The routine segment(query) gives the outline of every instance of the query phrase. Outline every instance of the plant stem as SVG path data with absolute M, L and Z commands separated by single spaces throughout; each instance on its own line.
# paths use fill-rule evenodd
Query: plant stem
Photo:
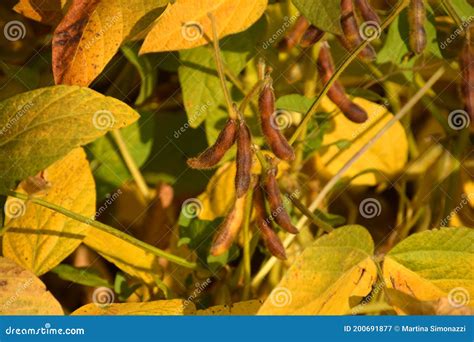
M 319 105 L 322 99 L 327 93 L 332 85 L 338 78 L 341 74 L 351 63 L 357 56 L 371 41 L 367 39 L 348 55 L 342 63 L 337 69 L 328 82 L 324 86 L 318 95 L 310 108 L 303 118 L 301 122 L 290 139 L 290 144 L 293 144 L 305 128 L 307 123 L 316 112 Z M 382 30 L 389 26 L 390 24 L 398 15 L 408 4 L 408 0 L 400 0 L 394 9 L 387 18 L 380 26 L 380 30 Z
M 224 95 L 229 115 L 233 119 L 237 119 L 237 116 L 233 109 L 231 97 L 227 88 L 224 69 L 222 59 L 222 57 L 219 45 L 219 41 L 216 22 L 214 15 L 212 13 L 208 13 L 212 25 L 213 41 L 214 52 L 216 65 L 219 78 Z
M 263 80 L 258 80 L 254 85 L 252 88 L 246 95 L 242 101 L 239 107 L 239 111 L 242 113 L 244 113 L 247 106 L 251 100 L 255 95 L 261 88 L 264 82 Z
M 190 269 L 195 269 L 197 265 L 184 259 L 150 245 L 135 238 L 117 229 L 90 218 L 86 217 L 54 204 L 35 197 L 30 197 L 25 194 L 12 191 L 8 191 L 8 195 L 22 200 L 31 202 L 59 213 L 70 218 L 91 226 L 141 248 L 145 251 L 150 253 L 158 257 L 161 257 L 174 263 Z
M 321 191 L 317 197 L 307 209 L 312 212 L 320 206 L 325 198 L 336 184 L 350 167 L 376 142 L 387 132 L 389 128 L 409 112 L 430 88 L 433 85 L 439 80 L 445 71 L 444 67 L 440 67 L 427 82 L 405 105 L 399 112 L 378 131 L 376 135 L 367 142 L 330 180 Z M 258 286 L 263 279 L 277 261 L 276 257 L 271 257 L 260 269 L 260 270 L 254 278 L 251 285 L 254 287 Z M 307 216 L 302 216 L 295 227 L 300 229 L 307 223 Z M 295 237 L 295 235 L 288 235 L 284 242 L 285 249 L 289 246 Z
M 459 28 L 461 28 L 463 27 L 463 23 L 462 19 L 458 16 L 454 8 L 453 8 L 451 3 L 449 3 L 453 0 L 445 1 L 447 0 L 442 0 L 442 5 L 445 10 L 448 14 L 454 21 Z
M 129 151 L 123 138 L 119 130 L 112 130 L 111 134 L 115 142 L 118 147 L 120 152 L 127 167 L 135 181 L 139 190 L 142 194 L 145 199 L 147 200 L 151 199 L 151 194 L 144 178 Z

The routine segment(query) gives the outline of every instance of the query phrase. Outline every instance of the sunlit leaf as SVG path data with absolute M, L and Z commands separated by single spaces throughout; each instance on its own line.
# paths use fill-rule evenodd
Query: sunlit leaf
M 194 304 L 187 302 L 186 306 L 184 301 L 179 299 L 175 299 L 173 300 L 166 300 L 136 303 L 118 303 L 102 306 L 93 303 L 83 306 L 72 313 L 72 315 L 181 315 L 193 313 L 195 310 Z
M 223 37 L 235 33 L 243 31 L 249 27 L 261 17 L 267 5 L 267 0 L 180 0 L 170 4 L 146 37 L 141 49 L 140 53 L 180 50 L 187 49 L 203 45 L 207 43 L 206 37 L 212 40 L 212 33 L 211 22 L 207 13 L 212 13 L 216 20 L 216 24 L 219 37 Z
M 137 120 L 138 114 L 127 105 L 113 98 L 106 97 L 92 90 L 75 86 L 54 86 L 39 89 L 17 95 L 0 103 L 0 177 L 0 191 L 4 191 L 14 186 L 15 182 L 36 174 L 64 156 L 75 147 L 86 144 L 105 134 L 108 130 L 117 129 L 126 126 Z
M 408 294 L 420 300 L 430 301 L 445 297 L 450 298 L 455 305 L 474 305 L 474 275 L 472 271 L 474 267 L 474 230 L 467 228 L 443 228 L 438 230 L 427 231 L 410 236 L 394 247 L 385 257 L 383 271 L 386 286 Z
M 316 164 L 323 175 L 329 178 L 333 176 L 342 168 L 344 164 L 352 158 L 393 116 L 385 107 L 361 98 L 355 98 L 354 101 L 367 111 L 369 118 L 364 124 L 356 124 L 345 118 L 336 106 L 328 100 L 323 101 L 323 108 L 334 116 L 333 125 L 324 136 L 322 146 L 331 146 L 321 149 L 316 159 Z M 366 170 L 375 169 L 390 177 L 396 174 L 402 170 L 407 160 L 408 146 L 406 134 L 402 125 L 397 121 L 375 144 L 356 161 L 343 176 L 352 177 Z M 366 173 L 352 180 L 353 185 L 374 185 L 385 178 L 380 179 L 375 173 Z M 333 143 L 341 140 L 348 140 L 352 142 L 349 148 L 341 150 Z
M 223 305 L 213 306 L 208 308 L 204 310 L 197 310 L 196 315 L 218 316 L 223 315 L 255 315 L 258 311 L 263 302 L 256 300 L 249 300 L 251 301 L 246 301 L 234 303 L 231 305 Z
M 60 304 L 46 288 L 42 281 L 31 272 L 23 268 L 7 258 L 0 257 L 0 315 L 63 315 L 63 311 Z
M 273 290 L 263 304 L 257 314 L 264 315 L 331 315 L 346 314 L 350 311 L 349 298 L 355 296 L 361 297 L 365 296 L 370 292 L 377 277 L 376 266 L 372 258 L 374 247 L 373 241 L 368 231 L 360 226 L 344 226 L 327 235 L 320 238 L 307 248 L 297 258 L 281 281 Z
M 37 275 L 43 274 L 56 266 L 78 247 L 87 232 L 88 226 L 51 210 L 28 201 L 24 202 L 10 197 L 6 205 L 6 232 L 3 238 L 3 254 L 22 266 L 33 271 Z M 93 217 L 95 212 L 95 186 L 86 156 L 81 147 L 72 151 L 65 157 L 47 168 L 44 174 L 46 179 L 50 186 L 38 195 L 44 200 L 87 217 Z M 19 207 L 19 211 L 13 212 L 15 205 Z M 24 192 L 21 185 L 17 191 Z

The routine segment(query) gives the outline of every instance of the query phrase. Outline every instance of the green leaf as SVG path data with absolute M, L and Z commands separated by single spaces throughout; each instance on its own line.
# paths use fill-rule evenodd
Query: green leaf
M 66 264 L 60 264 L 50 271 L 58 275 L 61 279 L 83 285 L 93 287 L 105 287 L 112 288 L 112 286 L 106 279 L 102 278 L 99 274 L 89 267 L 77 268 L 73 266 Z
M 97 185 L 98 200 L 105 198 L 105 196 L 119 187 L 125 182 L 132 178 L 128 168 L 125 163 L 118 148 L 110 135 L 107 135 L 96 140 L 88 146 L 88 151 L 96 163 L 94 171 L 94 175 Z M 130 154 L 138 167 L 142 166 L 148 158 L 153 144 L 154 124 L 154 116 L 150 113 L 141 113 L 142 115 L 138 121 L 120 131 Z
M 377 277 L 376 266 L 372 258 L 374 250 L 374 244 L 369 232 L 361 226 L 352 225 L 339 228 L 315 241 L 311 246 L 306 248 L 297 258 L 284 277 L 265 301 L 258 313 L 262 315 L 290 315 L 345 314 L 350 311 L 349 298 L 354 297 L 363 297 L 369 294 Z
M 276 108 L 284 110 L 293 111 L 301 113 L 306 113 L 309 109 L 314 101 L 314 99 L 309 99 L 303 95 L 297 94 L 290 94 L 281 97 L 277 99 L 276 104 Z
M 208 141 L 214 141 L 228 114 L 226 109 L 224 95 L 217 74 L 212 47 L 210 45 L 192 49 L 180 51 L 180 58 L 182 65 L 178 68 L 180 82 L 183 93 L 183 100 L 188 118 L 189 125 L 194 128 L 198 127 L 202 122 L 206 121 L 206 129 Z M 256 53 L 255 46 L 264 29 L 265 20 L 260 20 L 247 30 L 241 33 L 226 37 L 220 41 L 224 63 L 236 75 L 243 69 L 251 56 Z M 231 87 L 231 83 L 227 82 L 229 90 Z
M 340 0 L 327 0 L 323 1 L 305 0 L 291 0 L 295 6 L 312 24 L 325 31 L 335 34 L 343 34 L 342 29 L 340 24 L 341 10 Z
M 90 89 L 73 86 L 65 86 L 61 85 L 39 89 L 17 95 L 0 103 L 0 167 L 1 173 L 0 192 L 4 192 L 14 186 L 16 182 L 37 173 L 64 156 L 75 147 L 86 144 L 105 134 L 109 130 L 116 129 L 129 125 L 138 118 L 138 114 L 130 107 L 118 100 L 104 96 Z
M 458 16 L 458 18 L 462 20 L 463 21 L 467 21 L 469 17 L 470 17 L 474 16 L 474 6 L 468 3 L 468 0 L 450 0 L 450 4 L 451 6 L 455 11 Z
M 138 53 L 139 48 L 135 45 L 129 44 L 121 47 L 122 52 L 129 62 L 135 66 L 140 76 L 141 80 L 140 92 L 135 102 L 137 106 L 141 104 L 152 95 L 155 87 L 157 75 L 155 65 L 153 61 L 152 55 L 145 55 L 139 56 Z
M 408 45 L 409 37 L 409 32 L 408 13 L 406 9 L 392 22 L 389 28 L 387 36 L 384 45 L 377 55 L 377 63 L 381 64 L 390 62 L 404 69 L 413 67 L 416 57 L 409 60 L 405 57 L 411 52 Z M 426 51 L 431 53 L 435 56 L 441 58 L 441 52 L 438 43 L 436 33 L 435 19 L 434 14 L 429 6 L 427 9 L 427 19 L 425 22 L 425 29 L 427 37 L 427 44 Z M 412 72 L 405 74 L 409 80 L 412 78 Z
M 434 300 L 444 297 L 455 296 L 452 291 L 458 291 L 458 295 L 465 298 L 463 305 L 474 305 L 474 260 L 474 230 L 467 228 L 444 228 L 437 230 L 433 230 L 411 235 L 393 248 L 385 257 L 383 272 L 386 284 L 390 287 L 408 294 L 420 300 Z

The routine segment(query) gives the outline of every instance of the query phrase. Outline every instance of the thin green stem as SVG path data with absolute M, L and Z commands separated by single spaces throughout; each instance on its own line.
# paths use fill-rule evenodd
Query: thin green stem
M 119 130 L 112 130 L 111 134 L 115 142 L 118 147 L 124 161 L 127 167 L 136 183 L 139 190 L 142 194 L 145 199 L 148 200 L 151 198 L 151 194 L 144 178 L 133 158 L 130 153 L 126 144 Z
M 225 73 L 219 43 L 219 39 L 217 29 L 216 21 L 214 15 L 211 13 L 207 13 L 211 21 L 212 27 L 213 39 L 213 43 L 215 58 L 216 65 L 219 78 L 224 95 L 230 118 L 236 119 L 236 113 L 234 112 L 231 97 L 226 84 Z
M 447 0 L 442 0 L 442 5 L 445 10 L 448 14 L 454 21 L 458 27 L 463 27 L 463 20 L 457 15 L 456 11 L 452 6 L 451 1 L 453 0 L 445 1 Z
M 242 101 L 239 107 L 239 111 L 242 113 L 244 113 L 247 106 L 255 95 L 260 91 L 262 86 L 264 82 L 263 80 L 258 80 L 254 85 L 252 88 L 246 95 Z
M 31 202 L 59 213 L 70 218 L 91 226 L 141 248 L 145 251 L 150 253 L 158 257 L 161 257 L 169 261 L 187 268 L 194 269 L 198 266 L 197 265 L 182 258 L 169 253 L 155 247 L 139 240 L 119 230 L 95 220 L 73 212 L 69 210 L 49 202 L 43 200 L 39 198 L 31 197 L 25 194 L 12 191 L 8 191 L 8 195 L 22 200 Z
M 351 63 L 364 48 L 371 42 L 368 38 L 361 44 L 351 53 L 347 56 L 340 66 L 337 69 L 330 79 L 324 86 L 318 95 L 308 111 L 303 118 L 301 122 L 290 139 L 289 141 L 292 145 L 305 128 L 307 124 L 311 118 L 317 111 L 319 105 L 322 99 L 327 93 L 336 80 L 337 80 L 342 73 Z M 408 0 L 401 0 L 387 18 L 380 26 L 380 30 L 383 30 L 390 25 L 390 24 L 398 15 L 408 4 Z

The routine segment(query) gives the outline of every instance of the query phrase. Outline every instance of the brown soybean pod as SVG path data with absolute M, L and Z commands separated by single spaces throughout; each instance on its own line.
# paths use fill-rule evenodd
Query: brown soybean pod
M 295 47 L 300 41 L 303 35 L 307 29 L 310 25 L 307 19 L 303 16 L 299 16 L 297 19 L 290 32 L 279 42 L 278 47 L 281 50 L 288 51 Z
M 219 226 L 211 247 L 211 255 L 217 256 L 222 254 L 229 250 L 239 231 L 242 223 L 243 222 L 245 205 L 246 199 L 245 195 L 241 197 L 236 199 L 232 208 L 225 218 L 221 225 Z
M 300 46 L 304 48 L 308 48 L 308 47 L 312 46 L 322 39 L 324 35 L 324 31 L 320 30 L 320 29 L 313 25 L 312 25 L 307 28 L 307 29 L 302 37 L 300 41 Z
M 474 38 L 468 35 L 463 48 L 461 52 L 460 59 L 460 66 L 462 73 L 461 88 L 461 92 L 465 105 L 465 111 L 469 114 L 471 125 L 474 125 L 474 45 L 472 39 Z M 471 30 L 471 35 L 474 34 L 474 30 Z
M 336 80 L 328 91 L 327 95 L 341 110 L 344 115 L 350 120 L 356 123 L 364 123 L 368 118 L 366 111 L 349 99 L 346 94 L 344 88 L 340 82 Z M 326 43 L 321 46 L 317 63 L 320 77 L 323 83 L 327 84 L 334 73 L 334 65 L 330 50 L 329 45 Z
M 236 168 L 235 185 L 236 195 L 238 198 L 246 194 L 249 188 L 251 180 L 252 153 L 251 144 L 251 135 L 250 130 L 245 121 L 241 120 L 239 124 L 237 135 L 237 147 Z
M 363 41 L 360 35 L 359 28 L 355 16 L 353 8 L 352 0 L 341 0 L 341 26 L 345 36 L 338 36 L 341 41 L 343 45 L 347 50 L 351 51 L 358 47 Z M 376 57 L 375 51 L 369 43 L 359 54 L 359 58 L 368 61 L 373 61 Z
M 373 22 L 379 24 L 381 22 L 379 17 L 372 7 L 371 6 L 368 0 L 354 0 L 354 4 L 356 8 L 360 13 L 364 21 L 369 22 Z
M 427 41 L 426 32 L 424 28 L 424 24 L 426 19 L 426 12 L 424 4 L 424 0 L 411 0 L 408 8 L 409 28 L 409 45 L 412 52 L 416 54 L 421 54 L 426 47 Z
M 205 169 L 214 167 L 222 158 L 234 143 L 236 138 L 237 131 L 238 125 L 236 121 L 232 119 L 228 119 L 224 127 L 217 138 L 215 143 L 204 151 L 198 156 L 194 158 L 190 158 L 187 162 L 190 167 L 197 169 Z
M 275 112 L 275 97 L 272 85 L 271 77 L 267 76 L 266 81 L 259 96 L 259 101 L 260 120 L 262 132 L 268 144 L 275 155 L 279 158 L 286 161 L 292 161 L 295 157 L 294 151 L 286 139 L 276 127 L 272 124 L 273 116 Z
M 266 197 L 268 201 L 271 211 L 271 216 L 276 222 L 279 225 L 285 230 L 290 233 L 294 234 L 298 234 L 298 229 L 291 223 L 291 219 L 286 210 L 283 203 L 277 180 L 276 179 L 277 170 L 276 165 L 265 172 L 263 179 L 263 183 Z
M 273 229 L 265 208 L 265 202 L 262 190 L 260 186 L 256 186 L 254 193 L 254 198 L 255 218 L 257 226 L 261 234 L 263 240 L 267 248 L 271 253 L 271 254 L 279 259 L 283 260 L 287 259 L 285 249 L 280 239 L 276 233 Z

